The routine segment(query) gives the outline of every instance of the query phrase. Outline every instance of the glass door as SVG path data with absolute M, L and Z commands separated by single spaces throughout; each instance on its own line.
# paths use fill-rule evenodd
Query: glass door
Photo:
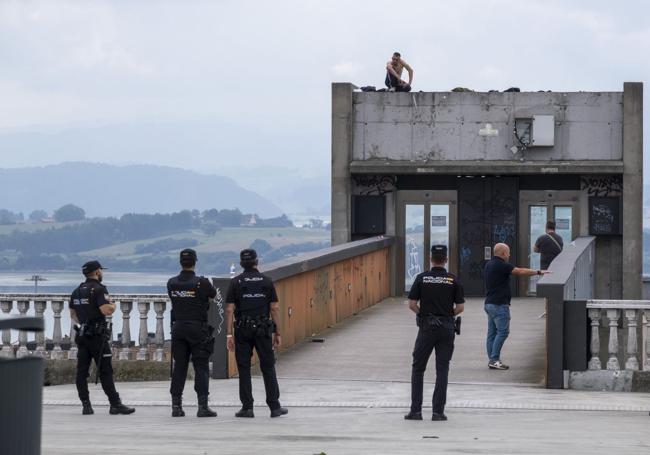
M 429 252 L 432 245 L 445 245 L 449 248 L 449 222 L 450 210 L 448 204 L 431 204 L 429 207 L 430 213 L 429 217 L 430 223 L 430 235 Z
M 556 224 L 556 233 L 562 237 L 565 246 L 573 240 L 573 207 L 569 206 L 553 206 L 554 214 L 553 219 Z
M 540 269 L 540 254 L 534 251 L 534 245 L 539 237 L 546 234 L 546 223 L 550 220 L 555 221 L 556 225 L 556 232 L 562 239 L 564 245 L 568 245 L 573 240 L 574 226 L 574 206 L 568 205 L 548 204 L 528 205 L 529 223 L 529 246 L 528 250 L 529 258 L 529 267 L 533 269 Z M 528 294 L 532 295 L 536 295 L 536 286 L 539 276 L 533 276 L 528 278 Z
M 410 289 L 414 280 L 417 275 L 422 272 L 426 263 L 424 247 L 425 241 L 425 226 L 424 222 L 425 216 L 425 204 L 407 204 L 405 207 L 405 225 L 404 248 L 405 279 L 404 284 L 407 293 Z
M 433 204 L 405 204 L 404 264 L 404 288 L 407 293 L 410 289 L 416 276 L 430 267 L 430 249 L 432 245 L 443 244 L 449 247 L 450 243 L 450 205 L 445 203 L 437 203 Z M 454 262 L 450 258 L 450 265 Z
M 548 207 L 545 205 L 531 205 L 529 208 L 529 239 L 530 237 L 528 252 L 530 260 L 529 263 L 529 267 L 533 269 L 539 269 L 540 265 L 540 255 L 534 252 L 534 248 L 535 242 L 539 237 L 545 233 L 546 224 L 548 220 Z M 536 285 L 539 278 L 538 276 L 533 276 L 528 278 L 529 282 L 528 284 L 529 293 L 533 294 L 536 293 Z

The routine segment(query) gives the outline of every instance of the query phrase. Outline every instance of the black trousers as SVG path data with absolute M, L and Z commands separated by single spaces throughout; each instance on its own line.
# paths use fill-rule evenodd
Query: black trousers
M 120 402 L 120 397 L 116 390 L 113 378 L 112 357 L 112 352 L 108 342 L 104 342 L 102 336 L 84 337 L 77 336 L 76 340 L 78 348 L 77 361 L 76 382 L 79 398 L 83 401 L 89 400 L 88 380 L 90 366 L 93 360 L 99 368 L 99 377 L 103 389 L 111 404 L 115 404 Z M 101 364 L 99 367 L 100 361 L 101 357 Z
M 387 74 L 385 80 L 385 85 L 389 88 L 394 88 L 396 92 L 411 92 L 411 86 L 407 84 L 401 85 L 399 81 L 394 75 L 387 71 Z
M 170 391 L 172 397 L 182 397 L 188 370 L 188 366 L 191 359 L 195 372 L 194 389 L 199 397 L 207 397 L 209 393 L 209 359 L 213 346 L 209 343 L 210 335 L 207 323 L 200 321 L 175 321 L 172 327 L 172 354 L 174 362 Z
M 421 412 L 423 397 L 423 378 L 426 367 L 433 350 L 435 349 L 436 373 L 436 381 L 432 401 L 433 412 L 443 414 L 446 402 L 447 388 L 448 382 L 449 364 L 453 354 L 455 334 L 452 329 L 441 327 L 433 329 L 424 329 L 420 328 L 414 345 L 413 356 L 411 386 L 411 412 Z
M 235 353 L 239 376 L 239 393 L 242 407 L 246 409 L 252 409 L 254 401 L 252 393 L 251 372 L 251 361 L 254 347 L 257 352 L 263 377 L 266 394 L 266 402 L 270 409 L 276 409 L 280 407 L 279 396 L 279 388 L 275 368 L 275 358 L 272 343 L 272 336 L 269 330 L 263 334 L 258 333 L 257 329 L 243 327 L 235 329 L 235 344 L 236 348 Z

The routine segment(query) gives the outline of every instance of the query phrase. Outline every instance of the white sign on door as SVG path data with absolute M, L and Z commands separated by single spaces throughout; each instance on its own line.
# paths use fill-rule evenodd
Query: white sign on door
M 431 216 L 431 225 L 432 227 L 443 226 L 441 227 L 447 226 L 447 217 L 445 216 L 437 216 L 433 215 L 435 216 Z
M 568 219 L 556 219 L 556 229 L 566 230 L 570 229 L 570 220 Z

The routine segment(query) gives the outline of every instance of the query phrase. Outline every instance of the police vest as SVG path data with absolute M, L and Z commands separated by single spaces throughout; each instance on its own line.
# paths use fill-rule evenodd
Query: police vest
M 236 317 L 243 316 L 268 316 L 270 312 L 270 304 L 273 297 L 273 288 L 272 283 L 269 278 L 259 273 L 246 273 L 246 272 L 235 278 L 237 285 L 237 302 L 235 310 Z
M 97 322 L 105 321 L 106 319 L 99 309 L 98 301 L 98 297 L 104 298 L 104 294 L 107 293 L 106 289 L 98 283 L 87 281 L 79 285 L 73 292 L 71 298 L 71 308 L 75 310 L 78 319 L 80 323 Z M 107 303 L 103 299 L 102 302 Z
M 209 303 L 206 299 L 202 297 L 200 286 L 201 277 L 193 277 L 186 281 L 181 281 L 178 276 L 169 280 L 168 285 L 168 292 L 171 300 L 172 308 L 172 320 L 181 321 L 207 321 L 207 312 L 209 307 Z

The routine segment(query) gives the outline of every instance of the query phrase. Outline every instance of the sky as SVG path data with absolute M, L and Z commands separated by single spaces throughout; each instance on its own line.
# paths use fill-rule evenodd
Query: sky
M 200 1 L 196 0 L 62 1 L 0 0 L 0 135 L 38 136 L 45 143 L 55 135 L 93 131 L 92 140 L 101 141 L 103 136 L 119 140 L 124 131 L 147 131 L 131 141 L 128 134 L 111 153 L 91 147 L 57 147 L 55 153 L 42 146 L 16 155 L 0 149 L 1 167 L 20 167 L 81 160 L 116 164 L 149 163 L 223 174 L 250 167 L 288 167 L 306 175 L 328 176 L 330 168 L 330 83 L 350 81 L 358 85 L 382 86 L 385 64 L 395 50 L 415 69 L 414 90 L 442 91 L 461 86 L 480 91 L 516 86 L 525 91 L 622 91 L 624 81 L 648 81 L 650 65 L 650 1 L 491 0 L 413 1 L 401 4 L 385 1 Z M 180 145 L 177 153 L 145 145 L 169 132 Z M 647 154 L 650 113 L 646 86 L 644 122 Z M 184 140 L 201 142 L 202 147 L 182 151 Z

